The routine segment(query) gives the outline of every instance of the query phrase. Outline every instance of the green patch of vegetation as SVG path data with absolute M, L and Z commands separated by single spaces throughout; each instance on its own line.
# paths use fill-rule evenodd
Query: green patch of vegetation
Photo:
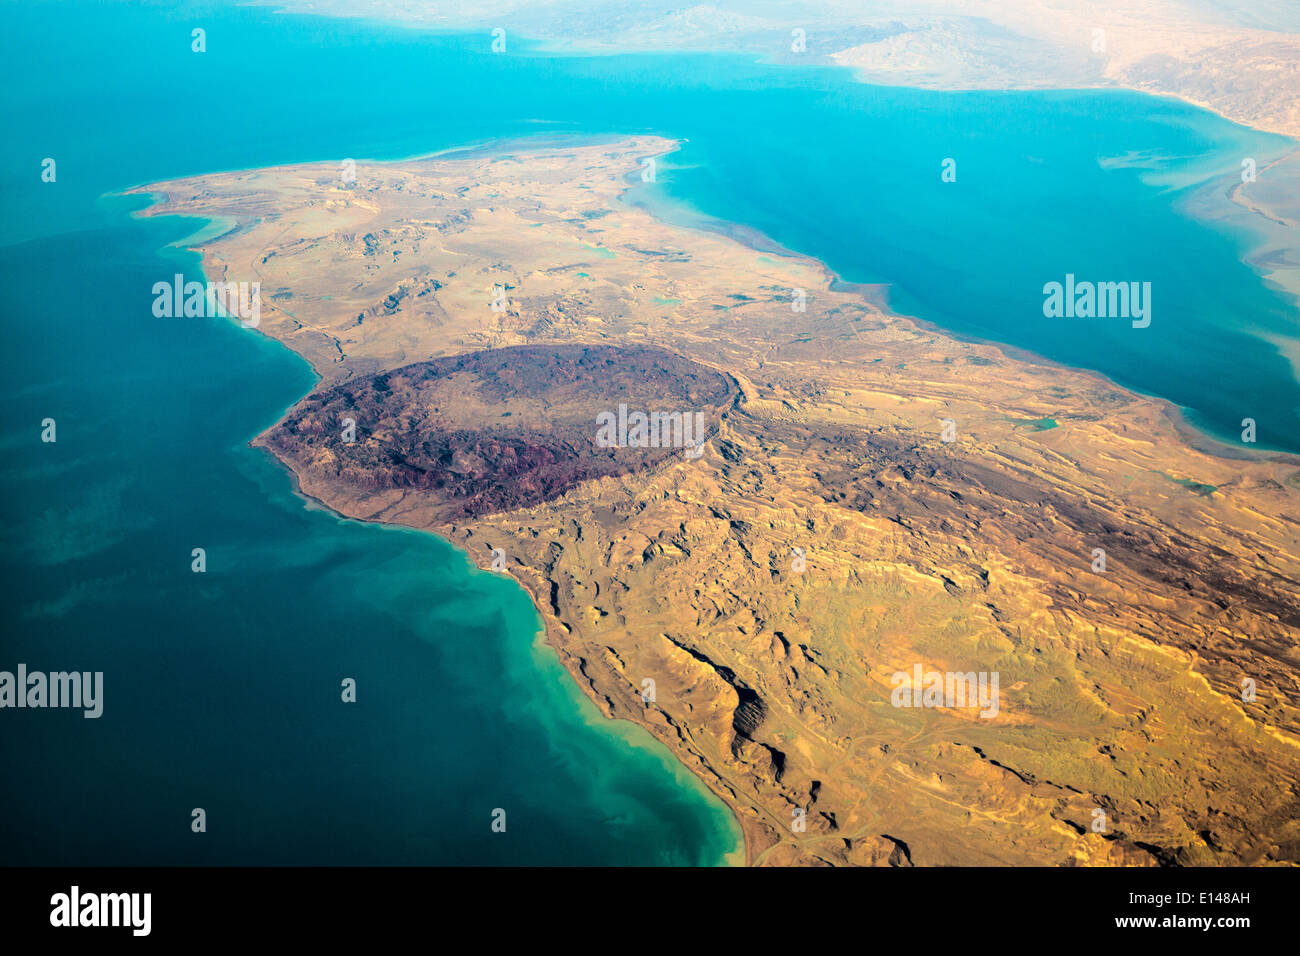
M 1166 479 L 1179 485 L 1200 496 L 1208 497 L 1218 490 L 1218 487 L 1189 479 L 1180 479 L 1163 472 L 1156 472 Z
M 1053 418 L 1048 417 L 1037 419 L 1020 419 L 1009 417 L 1003 417 L 1002 420 L 1013 423 L 1016 427 L 1025 426 L 1033 428 L 1036 431 L 1043 431 L 1052 429 L 1058 427 L 1058 422 Z

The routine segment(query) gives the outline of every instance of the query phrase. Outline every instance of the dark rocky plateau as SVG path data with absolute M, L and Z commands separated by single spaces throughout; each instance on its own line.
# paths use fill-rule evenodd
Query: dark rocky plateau
M 706 431 L 711 433 L 738 393 L 728 376 L 666 350 L 645 346 L 556 345 L 508 347 L 438 358 L 340 384 L 305 398 L 266 439 L 274 451 L 322 479 L 342 482 L 363 493 L 414 489 L 434 499 L 443 518 L 484 515 L 533 505 L 557 497 L 580 482 L 630 473 L 685 454 L 681 447 L 601 447 L 597 441 L 597 416 L 625 405 L 630 412 L 703 413 Z M 345 441 L 349 419 L 355 423 L 353 441 Z

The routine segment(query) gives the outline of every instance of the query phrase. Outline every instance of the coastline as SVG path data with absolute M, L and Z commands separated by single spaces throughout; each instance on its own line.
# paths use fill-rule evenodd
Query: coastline
M 530 642 L 535 651 L 544 648 L 567 675 L 569 687 L 592 707 L 592 714 L 579 707 L 579 717 L 588 725 L 619 738 L 624 744 L 643 749 L 678 772 L 688 774 L 703 791 L 721 802 L 731 822 L 734 846 L 713 865 L 722 866 L 748 865 L 752 862 L 751 839 L 737 807 L 702 775 L 642 724 L 629 720 L 627 729 L 618 726 L 616 715 L 605 708 L 589 682 L 583 681 L 580 662 L 562 646 L 552 621 L 545 614 L 542 596 L 519 577 L 505 573 L 531 601 L 536 625 Z M 470 551 L 454 538 L 434 530 L 375 517 L 360 517 L 343 513 L 304 487 L 302 474 L 290 462 L 270 448 L 265 439 L 304 399 L 313 394 L 324 379 L 321 369 L 305 355 L 260 328 L 253 329 L 262 338 L 290 352 L 309 366 L 314 378 L 308 389 L 288 406 L 275 413 L 266 426 L 245 441 L 246 447 L 264 455 L 289 477 L 294 495 L 309 509 L 323 511 L 340 520 L 383 526 L 417 534 L 428 534 L 444 542 L 462 557 L 466 568 L 474 574 L 494 574 L 476 564 Z M 198 254 L 200 281 L 212 281 L 213 276 L 224 276 L 225 268 L 210 247 L 252 225 L 232 217 L 206 217 L 201 215 L 158 210 L 170 204 L 172 198 L 164 191 L 147 189 L 148 183 L 105 194 L 109 196 L 145 196 L 150 204 L 129 213 L 130 218 L 154 218 L 171 217 L 194 220 L 199 224 L 193 232 L 167 245 L 164 249 Z M 389 160 L 394 163 L 456 155 L 503 155 L 519 140 L 502 141 L 500 150 L 487 146 L 456 148 L 417 156 L 412 160 Z M 638 740 L 628 732 L 632 726 L 645 738 Z M 599 715 L 609 726 L 602 726 L 591 719 Z M 233 172 L 252 172 L 254 168 Z
M 1048 369 L 1060 369 L 1089 375 L 1113 387 L 1161 404 L 1170 420 L 1192 448 L 1220 458 L 1235 460 L 1285 460 L 1300 464 L 1300 453 L 1265 447 L 1248 448 L 1231 444 L 1225 437 L 1214 434 L 1189 419 L 1184 408 L 1159 395 L 1116 380 L 1096 369 L 1071 365 L 1015 345 L 954 330 L 922 316 L 894 310 L 888 305 L 888 289 L 892 283 L 860 283 L 845 279 L 819 259 L 787 248 L 750 226 L 718 219 L 687 206 L 684 202 L 667 196 L 651 197 L 632 171 L 625 180 L 629 188 L 619 197 L 619 201 L 681 228 L 714 233 L 763 254 L 814 264 L 831 290 L 854 292 L 886 314 L 911 323 L 919 329 L 962 342 L 994 348 L 1013 361 Z M 1246 210 L 1235 222 L 1240 228 L 1250 228 L 1257 210 L 1245 206 L 1231 197 L 1222 212 L 1227 215 Z M 1266 284 L 1268 275 L 1249 253 L 1241 258 Z M 1208 228 L 1216 228 L 1214 220 L 1190 207 L 1188 213 Z M 1211 179 L 1200 189 L 1208 196 L 1223 198 L 1223 193 Z M 1300 143 L 1294 150 L 1271 162 L 1270 167 L 1291 159 L 1300 162 Z M 676 141 L 673 148 L 652 155 L 663 156 L 679 151 L 683 141 Z M 1300 302 L 1300 287 L 1284 286 Z M 1300 382 L 1300 356 L 1296 356 L 1297 378 Z
M 498 573 L 510 578 L 531 601 L 537 624 L 533 647 L 544 647 L 567 674 L 570 684 L 610 726 L 603 729 L 633 746 L 645 747 L 647 742 L 652 744 L 684 771 L 726 808 L 738 837 L 735 847 L 715 865 L 751 867 L 762 853 L 756 849 L 752 822 L 743 815 L 739 805 L 727 790 L 713 785 L 720 775 L 696 756 L 697 766 L 692 766 L 683 753 L 676 752 L 655 734 L 653 726 L 616 712 L 583 672 L 582 661 L 565 646 L 560 625 L 546 610 L 544 598 L 539 587 L 510 572 L 489 572 L 476 564 L 466 544 L 455 537 L 438 531 L 379 517 L 361 517 L 341 512 L 303 486 L 303 474 L 289 461 L 271 449 L 264 439 L 285 416 L 281 415 L 279 420 L 247 442 L 248 447 L 263 453 L 290 477 L 295 495 L 308 507 L 324 511 L 343 520 L 356 521 L 433 536 L 446 543 L 461 555 L 467 567 L 480 574 Z M 635 741 L 617 727 L 621 720 L 647 735 L 649 741 Z
M 530 643 L 533 649 L 551 654 L 553 662 L 558 663 L 567 675 L 568 686 L 592 706 L 593 713 L 579 712 L 585 724 L 617 736 L 628 745 L 646 750 L 662 761 L 670 762 L 677 771 L 686 773 L 706 792 L 722 803 L 733 825 L 734 848 L 722 857 L 714 866 L 747 866 L 751 864 L 750 839 L 738 810 L 723 794 L 709 786 L 708 781 L 644 725 L 630 720 L 624 722 L 645 736 L 640 741 L 620 727 L 618 716 L 602 708 L 600 698 L 582 677 L 580 663 L 565 648 L 554 631 L 555 625 L 545 613 L 541 596 L 523 580 L 508 572 L 491 572 L 476 564 L 470 551 L 459 541 L 438 531 L 375 517 L 358 517 L 341 512 L 303 487 L 301 473 L 287 460 L 269 447 L 263 439 L 304 398 L 315 390 L 315 383 L 311 389 L 277 416 L 276 422 L 248 440 L 245 446 L 264 455 L 289 477 L 294 495 L 308 508 L 325 512 L 342 521 L 353 521 L 434 537 L 447 544 L 460 556 L 468 573 L 508 577 L 532 603 L 536 624 Z M 269 336 L 263 336 L 292 352 L 287 345 Z M 606 726 L 596 723 L 592 717 L 603 719 Z
M 1250 115 L 1249 108 L 1224 105 L 1189 92 L 1169 88 L 1169 82 L 1132 75 L 1133 62 L 1117 60 L 1118 76 L 1107 72 L 1109 58 L 1097 73 L 1096 63 L 1075 62 L 1054 64 L 1055 75 L 1045 75 L 1043 64 L 1027 60 L 1025 47 L 1005 53 L 988 36 L 978 37 L 987 45 L 972 50 L 977 56 L 992 50 L 1010 58 L 1009 64 L 974 61 L 972 76 L 955 81 L 944 79 L 934 51 L 920 51 L 920 65 L 889 65 L 873 68 L 854 61 L 858 40 L 850 35 L 856 22 L 850 14 L 819 23 L 814 6 L 798 9 L 778 20 L 765 18 L 749 32 L 723 28 L 705 15 L 696 29 L 716 39 L 712 44 L 675 40 L 671 30 L 650 36 L 662 23 L 643 21 L 582 33 L 562 30 L 563 20 L 550 20 L 541 12 L 517 34 L 510 26 L 511 43 L 523 43 L 525 56 L 603 57 L 624 54 L 676 55 L 712 53 L 745 56 L 761 63 L 834 67 L 848 71 L 857 83 L 950 92 L 977 91 L 1130 91 L 1158 97 L 1169 97 L 1206 110 L 1235 124 L 1300 140 L 1300 127 L 1294 117 L 1273 121 Z M 305 0 L 251 0 L 251 4 L 279 15 L 353 21 L 396 29 L 440 35 L 490 34 L 519 11 L 507 9 L 487 20 L 461 12 L 419 11 L 414 5 L 372 0 L 368 11 L 337 0 L 310 3 Z M 891 18 L 877 10 L 861 25 L 870 28 L 911 20 L 910 30 L 920 32 L 939 23 L 968 45 L 972 37 L 964 31 L 977 20 L 1009 32 L 1021 45 L 1040 46 L 1052 38 L 1095 23 L 1065 10 L 1035 33 L 1014 30 L 1032 10 L 1017 10 L 1013 2 L 982 11 L 969 11 L 964 0 L 954 9 L 924 5 L 914 13 L 900 12 Z M 1198 44 L 1207 32 L 1229 32 L 1237 42 L 1271 36 L 1293 38 L 1295 34 L 1252 27 L 1232 28 L 1222 19 L 1192 19 L 1176 24 L 1188 31 L 1168 36 L 1168 10 L 1160 10 L 1148 24 L 1123 16 L 1114 26 L 1121 34 L 1157 30 L 1164 35 L 1165 45 L 1147 50 L 1149 56 L 1176 59 L 1191 50 L 1204 56 L 1222 52 L 1212 44 Z M 801 52 L 796 59 L 784 49 L 792 24 L 832 36 L 827 52 Z M 1014 85 L 1004 82 L 1011 71 L 1019 75 Z M 1068 45 L 1052 52 L 1070 53 Z M 550 25 L 553 35 L 541 34 Z
M 512 574 L 516 581 L 529 595 L 542 626 L 539 630 L 544 634 L 544 640 L 588 699 L 608 718 L 627 716 L 616 712 L 607 699 L 603 699 L 583 672 L 581 661 L 566 648 L 558 625 L 545 610 L 543 596 L 536 587 Z M 721 224 L 716 231 L 730 239 L 757 251 L 787 256 L 816 269 L 829 287 L 851 288 L 852 284 L 842 282 L 823 262 L 782 249 L 751 229 L 733 224 Z M 702 762 L 698 768 L 690 765 L 679 751 L 671 750 L 673 757 L 725 803 L 742 834 L 745 862 L 750 865 L 771 849 L 758 850 L 749 822 L 741 812 L 740 805 L 728 797 L 727 792 L 712 783 L 718 774 Z M 1063 367 L 1030 353 L 1014 354 L 1010 347 L 1000 343 L 978 341 L 980 345 L 994 349 L 1012 361 L 1042 367 Z M 292 474 L 297 493 L 304 498 L 315 502 L 335 513 L 341 513 L 303 487 L 303 475 L 287 460 L 272 452 L 273 456 Z M 920 329 L 938 334 L 950 339 L 961 339 L 951 332 L 912 316 L 889 313 L 894 318 Z M 208 274 L 220 266 L 220 260 L 211 249 L 200 248 L 204 273 Z M 472 564 L 472 558 L 462 542 L 429 529 L 416 527 L 417 531 L 428 531 L 452 543 Z M 1115 386 L 1102 374 L 1086 369 L 1074 369 L 1079 373 L 1109 384 L 1122 391 L 1132 392 L 1132 389 Z M 249 441 L 249 445 L 270 451 L 265 438 L 274 429 L 274 425 Z M 377 517 L 356 519 L 408 528 L 414 526 Z M 1178 422 L 1177 406 L 1159 399 L 1172 421 Z M 474 147 L 475 152 L 499 156 L 502 150 L 491 150 L 484 147 Z M 663 155 L 677 148 L 679 143 L 671 143 L 661 151 L 646 155 Z M 659 740 L 649 725 L 628 717 Z M 622 200 L 627 196 L 628 186 L 627 182 L 619 196 Z M 1261 452 L 1259 457 L 1271 459 L 1276 455 Z M 313 370 L 321 377 L 322 370 L 313 364 Z M 1195 432 L 1185 421 L 1183 426 Z M 684 228 L 705 228 L 697 225 Z M 1239 454 L 1225 457 L 1240 458 Z
M 746 817 L 731 793 L 713 783 L 721 777 L 695 754 L 698 765 L 693 767 L 684 754 L 669 748 L 650 725 L 618 714 L 583 673 L 581 660 L 564 646 L 559 623 L 546 613 L 545 600 L 540 588 L 507 571 L 508 575 L 532 602 L 537 625 L 534 644 L 544 644 L 567 674 L 571 684 L 612 727 L 606 729 L 626 740 L 626 735 L 614 728 L 620 718 L 635 726 L 680 767 L 726 807 L 739 839 L 734 849 L 723 856 L 718 865 L 751 867 L 768 848 L 759 851 L 753 821 Z M 311 387 L 290 406 L 282 410 L 262 431 L 248 439 L 245 445 L 264 454 L 289 476 L 295 494 L 306 506 L 322 510 L 341 518 L 429 534 L 451 545 L 477 573 L 489 573 L 477 565 L 465 544 L 438 531 L 375 517 L 361 517 L 342 513 L 304 486 L 304 476 L 293 464 L 269 447 L 266 437 L 305 399 L 315 392 L 325 378 L 324 371 L 308 357 L 259 327 L 254 330 L 263 337 L 277 343 L 309 364 L 315 378 Z M 201 223 L 191 234 L 168 247 L 198 254 L 200 258 L 200 272 L 206 282 L 214 276 L 224 277 L 225 267 L 211 246 L 252 225 L 232 218 L 230 227 L 198 244 L 189 244 L 197 237 L 206 236 L 216 219 L 171 210 L 171 195 L 151 184 L 139 184 L 110 195 L 141 195 L 151 200 L 148 205 L 131 213 L 131 217 L 150 218 L 165 216 L 194 219 Z M 421 154 L 408 160 L 379 161 L 380 165 L 456 156 L 483 155 L 497 157 L 508 154 L 524 139 L 498 140 L 496 146 L 480 144 Z M 673 140 L 664 150 L 646 156 L 667 155 L 681 146 Z M 223 172 L 245 173 L 285 167 L 253 167 Z

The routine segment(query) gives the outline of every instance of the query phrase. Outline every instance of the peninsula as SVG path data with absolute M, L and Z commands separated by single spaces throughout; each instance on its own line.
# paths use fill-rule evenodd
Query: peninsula
M 455 542 L 479 565 L 513 575 L 532 595 L 555 653 L 605 714 L 646 726 L 736 812 L 750 864 L 1252 864 L 1300 862 L 1300 657 L 1300 461 L 1286 456 L 1212 454 L 1193 446 L 1172 408 L 1091 375 L 957 339 L 877 306 L 867 290 L 843 286 L 818 262 L 664 222 L 626 199 L 643 159 L 672 151 L 674 142 L 642 135 L 612 143 L 470 151 L 396 163 L 314 164 L 215 174 L 139 187 L 159 199 L 146 213 L 221 218 L 233 228 L 199 246 L 209 280 L 261 283 L 260 331 L 301 354 L 321 376 L 315 388 L 257 441 L 294 472 L 303 492 L 347 516 L 428 530 Z M 599 443 L 597 421 L 621 408 L 701 415 L 704 440 L 687 447 Z M 897 705 L 896 675 L 992 675 L 993 707 Z

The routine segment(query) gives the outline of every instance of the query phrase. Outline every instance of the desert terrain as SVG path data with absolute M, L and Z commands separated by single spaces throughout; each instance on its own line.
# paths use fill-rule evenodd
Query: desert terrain
M 669 225 L 624 199 L 643 158 L 672 150 L 665 139 L 639 136 L 610 144 L 450 154 L 401 163 L 357 164 L 354 182 L 331 163 L 208 175 L 139 187 L 159 199 L 146 213 L 230 218 L 236 226 L 200 247 L 209 280 L 261 281 L 261 332 L 301 354 L 321 375 L 317 387 L 257 441 L 292 469 L 304 493 L 349 516 L 429 530 L 454 542 L 485 570 L 495 562 L 531 593 L 557 655 L 605 714 L 647 727 L 737 813 L 751 865 L 1120 864 L 1260 864 L 1300 862 L 1300 460 L 1193 447 L 1171 408 L 1089 375 L 955 339 L 883 309 L 809 259 L 760 251 L 720 234 Z M 623 406 L 703 413 L 705 441 L 692 447 L 608 448 L 596 441 L 598 415 Z M 999 674 L 1001 703 L 992 717 L 971 708 L 895 707 L 892 674 L 926 670 Z

